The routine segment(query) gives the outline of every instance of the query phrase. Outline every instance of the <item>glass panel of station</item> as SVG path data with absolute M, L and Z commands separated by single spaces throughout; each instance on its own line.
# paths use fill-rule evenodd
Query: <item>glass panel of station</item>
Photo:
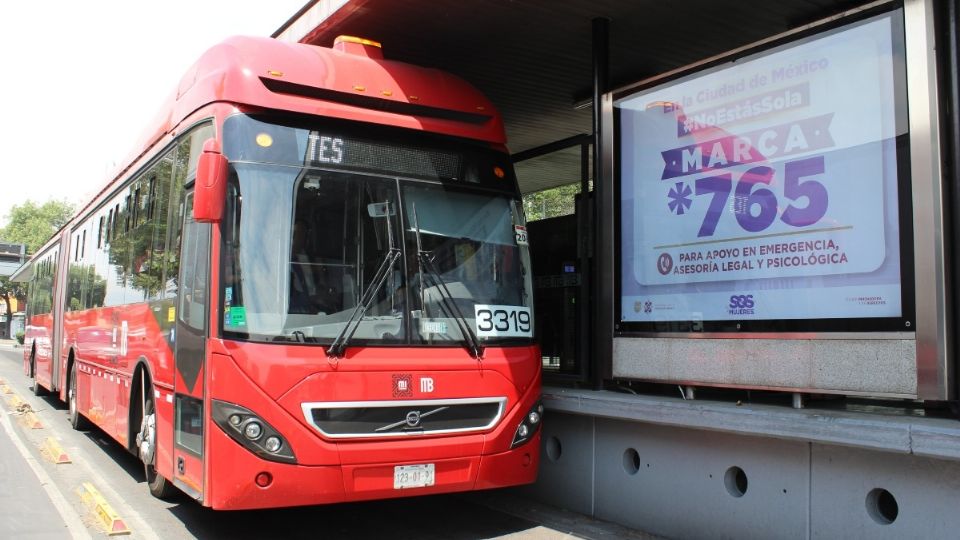
M 584 252 L 588 245 L 589 219 L 582 203 L 581 187 L 585 182 L 590 188 L 590 145 L 576 144 L 555 151 L 521 159 L 515 162 L 516 173 L 522 191 L 530 243 L 534 285 L 535 337 L 541 348 L 545 383 L 551 384 L 568 384 L 587 383 L 589 374 L 589 327 L 581 325 L 581 321 L 588 321 L 589 295 L 583 295 L 582 285 L 588 285 Z

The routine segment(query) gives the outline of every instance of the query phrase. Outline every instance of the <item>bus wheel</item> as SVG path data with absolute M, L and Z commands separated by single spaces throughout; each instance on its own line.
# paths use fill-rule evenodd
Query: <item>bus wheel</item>
M 36 378 L 36 368 L 35 351 L 32 351 L 30 361 L 30 370 L 32 379 L 31 384 L 31 389 L 32 393 L 36 396 L 40 396 L 45 395 L 46 391 L 38 382 Z
M 171 496 L 176 491 L 169 480 L 158 473 L 155 467 L 156 459 L 156 415 L 152 387 L 147 384 L 147 390 L 142 397 L 143 401 L 143 413 L 140 430 L 136 437 L 140 458 L 144 464 L 146 479 L 150 493 L 155 497 L 165 499 Z
M 68 385 L 68 415 L 71 426 L 77 430 L 83 430 L 87 428 L 87 419 L 78 411 L 77 396 L 78 383 L 77 380 L 77 366 L 75 361 L 71 366 Z

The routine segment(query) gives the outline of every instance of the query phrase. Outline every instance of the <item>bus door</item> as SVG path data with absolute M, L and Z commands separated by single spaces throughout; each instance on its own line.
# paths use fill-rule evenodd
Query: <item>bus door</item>
M 191 189 L 186 195 L 180 258 L 179 294 L 175 332 L 174 423 L 174 479 L 175 485 L 200 501 L 203 495 L 204 433 L 204 393 L 205 343 L 207 334 L 210 273 L 210 245 L 211 225 L 195 222 L 193 218 L 193 193 Z
M 67 359 L 62 356 L 64 349 L 62 340 L 64 339 L 63 330 L 63 325 L 57 322 L 63 320 L 66 299 L 65 286 L 58 288 L 57 283 L 66 283 L 67 279 L 61 279 L 59 272 L 67 273 L 69 265 L 65 263 L 54 266 L 54 276 L 52 286 L 53 303 L 51 313 L 52 317 L 51 322 L 52 326 L 50 335 L 52 339 L 51 362 L 51 377 L 49 390 L 56 393 L 60 388 L 60 378 L 63 371 L 61 365 L 65 366 Z M 65 250 L 69 255 L 69 234 L 61 238 L 61 250 Z M 60 254 L 56 250 L 53 261 L 58 261 Z
M 54 250 L 51 260 L 53 265 L 51 278 L 51 317 L 49 321 L 49 330 L 47 336 L 49 340 L 50 381 L 48 389 L 53 392 L 59 391 L 60 387 L 61 362 L 65 363 L 66 359 L 61 357 L 63 333 L 61 323 L 64 315 L 65 291 L 66 287 L 57 286 L 67 281 L 60 276 L 60 272 L 66 272 L 66 264 L 60 263 L 60 254 L 65 250 L 69 255 L 69 235 L 65 235 L 61 240 L 60 248 Z

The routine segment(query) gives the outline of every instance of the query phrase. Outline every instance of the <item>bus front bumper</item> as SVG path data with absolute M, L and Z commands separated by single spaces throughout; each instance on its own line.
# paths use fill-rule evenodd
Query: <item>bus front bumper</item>
M 510 451 L 491 455 L 436 459 L 431 462 L 310 466 L 272 462 L 261 459 L 243 448 L 214 426 L 210 433 L 210 445 L 216 447 L 212 454 L 219 457 L 210 467 L 217 470 L 207 478 L 217 478 L 216 484 L 205 486 L 204 504 L 215 509 L 232 510 L 312 505 L 414 496 L 506 487 L 531 483 L 536 480 L 538 466 L 540 437 L 539 433 L 524 445 Z M 433 485 L 402 488 L 395 487 L 397 467 L 433 464 Z M 258 485 L 258 476 L 262 485 L 266 474 L 270 483 L 265 486 Z

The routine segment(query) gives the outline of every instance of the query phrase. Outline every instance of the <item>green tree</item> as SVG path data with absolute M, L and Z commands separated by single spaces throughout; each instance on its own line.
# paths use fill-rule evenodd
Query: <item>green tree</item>
M 527 194 L 523 196 L 524 208 L 527 221 L 533 221 L 573 214 L 575 210 L 575 197 L 580 191 L 580 184 L 570 184 L 537 192 Z
M 73 206 L 65 201 L 51 200 L 41 205 L 28 201 L 20 205 L 13 206 L 8 215 L 8 222 L 6 226 L 0 229 L 0 237 L 3 241 L 17 244 L 21 243 L 27 245 L 27 253 L 33 253 L 41 246 L 58 230 L 68 222 L 73 213 Z M 8 317 L 12 316 L 10 297 L 16 297 L 19 304 L 25 303 L 27 290 L 26 284 L 10 282 L 7 277 L 0 277 L 0 296 L 6 304 Z M 7 324 L 8 332 L 11 325 Z
M 28 200 L 20 205 L 13 206 L 8 215 L 8 224 L 0 230 L 0 238 L 8 242 L 26 244 L 28 253 L 33 253 L 40 247 L 59 229 L 68 222 L 73 213 L 73 206 L 68 202 L 61 200 L 50 200 L 40 205 Z

